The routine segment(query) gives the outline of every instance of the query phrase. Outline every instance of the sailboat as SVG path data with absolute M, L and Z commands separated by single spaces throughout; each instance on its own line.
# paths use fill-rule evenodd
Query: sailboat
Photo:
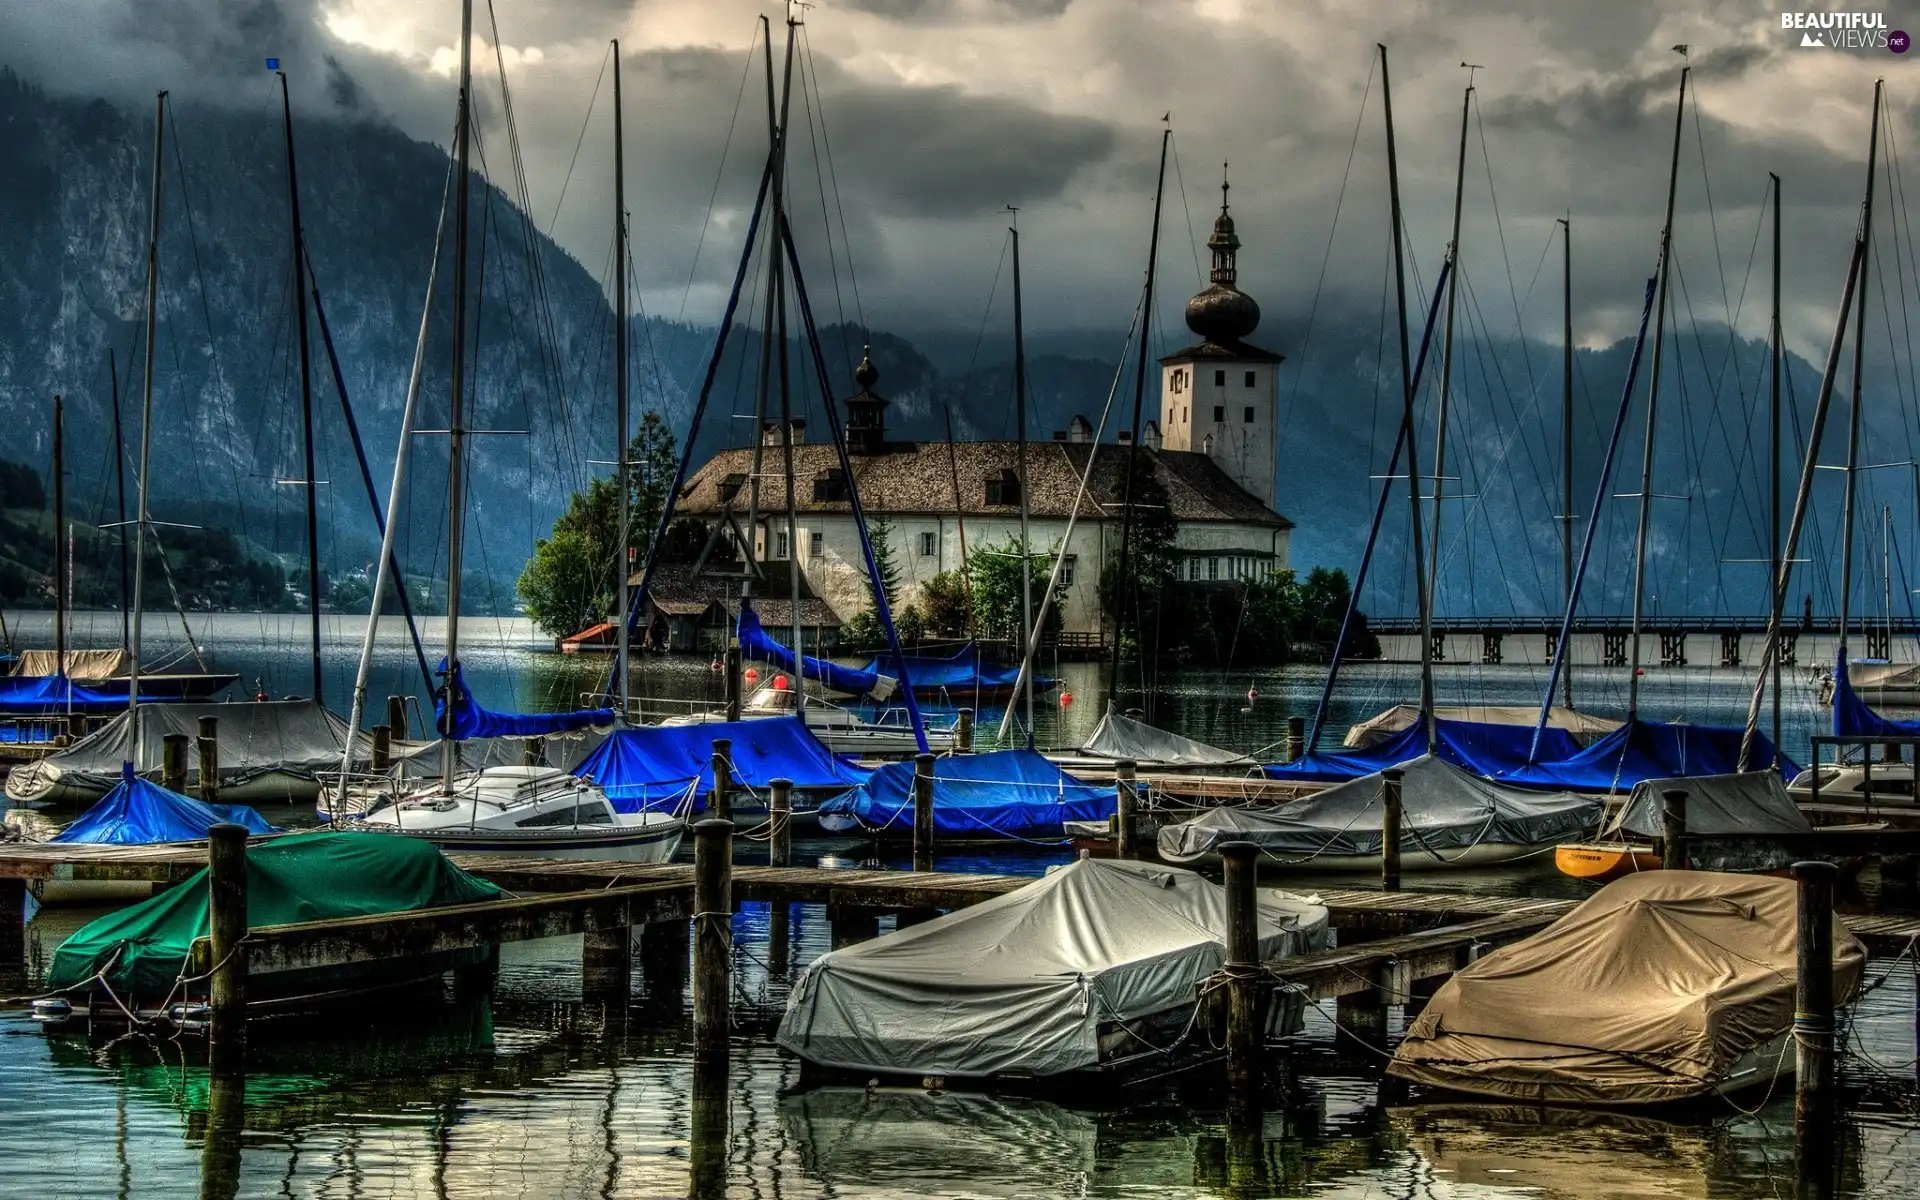
M 440 735 L 441 774 L 432 785 L 410 792 L 395 791 L 375 802 L 356 827 L 428 840 L 445 849 L 533 852 L 549 856 L 607 858 L 641 862 L 668 862 L 678 848 L 685 829 L 685 804 L 675 811 L 617 812 L 600 786 L 591 779 L 550 766 L 463 766 L 459 743 L 479 736 L 536 737 L 614 724 L 616 714 L 606 709 L 544 714 L 495 713 L 482 708 L 467 691 L 459 659 L 460 601 L 464 524 L 468 225 L 469 221 L 472 3 L 462 5 L 461 64 L 456 132 L 448 528 L 448 591 L 447 636 L 436 724 Z M 617 40 L 613 47 L 617 197 L 621 171 L 620 60 Z M 625 289 L 625 213 L 617 211 L 619 288 Z M 625 679 L 624 656 L 617 671 Z M 377 601 L 369 620 L 378 619 Z

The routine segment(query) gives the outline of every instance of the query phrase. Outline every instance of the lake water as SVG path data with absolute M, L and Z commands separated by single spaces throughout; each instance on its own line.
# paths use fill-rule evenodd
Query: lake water
M 741 1197 L 1189 1197 L 1323 1196 L 1344 1198 L 1773 1197 L 1793 1192 L 1791 1095 L 1778 1095 L 1683 1122 L 1420 1103 L 1382 1094 L 1378 1054 L 1355 1044 L 1316 1011 L 1288 1054 L 1292 1078 L 1256 1125 L 1229 1123 L 1216 1088 L 1201 1085 L 1077 1103 L 907 1091 L 818 1090 L 795 1093 L 798 1065 L 770 1043 L 793 973 L 767 970 L 768 907 L 752 904 L 736 917 L 736 1043 L 727 1080 L 716 1088 L 694 1080 L 685 994 L 649 995 L 638 972 L 628 1008 L 583 999 L 578 938 L 509 946 L 491 998 L 418 997 L 256 1035 L 243 1091 L 213 1083 L 193 1046 L 159 1038 L 100 1043 L 44 1036 L 15 1010 L 0 1010 L 0 1196 L 577 1197 L 717 1195 Z M 1876 959 L 1868 972 L 1883 983 L 1855 1007 L 1843 1073 L 1842 1195 L 1876 1198 L 1920 1194 L 1920 1138 L 1915 1132 L 1914 972 L 1910 962 Z M 1154 683 L 1155 721 L 1205 740 L 1249 750 L 1281 741 L 1287 714 L 1311 710 L 1319 669 L 1166 672 Z M 470 620 L 465 662 L 486 704 L 554 707 L 595 684 L 602 663 L 547 654 L 525 623 Z M 195 617 L 211 667 L 259 677 L 273 695 L 307 691 L 305 625 L 298 617 Z M 1741 672 L 1692 669 L 1647 674 L 1643 710 L 1651 716 L 1737 722 L 1752 681 Z M 1540 670 L 1511 665 L 1441 671 L 1440 699 L 1460 703 L 1537 703 Z M 1058 669 L 1075 702 L 1041 709 L 1038 741 L 1069 745 L 1092 728 L 1103 705 L 1100 667 L 1067 663 Z M 1414 694 L 1414 668 L 1362 665 L 1346 674 L 1329 729 Z M 640 691 L 664 698 L 715 700 L 718 688 L 703 660 L 660 660 L 642 666 Z M 1040 872 L 1063 851 L 1027 848 L 941 857 L 940 868 Z M 1537 872 L 1446 879 L 1447 884 L 1519 894 L 1578 895 L 1571 880 Z M 382 639 L 372 695 L 422 690 L 403 635 Z M 360 622 L 328 621 L 329 701 L 347 696 Z M 43 909 L 29 928 L 29 958 L 38 961 L 93 912 Z M 823 911 L 792 906 L 793 969 L 829 948 Z M 796 846 L 796 862 L 857 866 L 873 851 L 857 843 L 819 841 Z M 1801 751 L 1818 715 L 1797 679 L 1787 703 L 1788 751 Z M 1583 706 L 1610 712 L 1622 701 L 1624 672 L 1582 678 Z M 118 617 L 84 618 L 76 645 L 112 643 Z M 693 1114 L 726 1113 L 720 1136 Z M 9 616 L 35 645 L 34 615 Z

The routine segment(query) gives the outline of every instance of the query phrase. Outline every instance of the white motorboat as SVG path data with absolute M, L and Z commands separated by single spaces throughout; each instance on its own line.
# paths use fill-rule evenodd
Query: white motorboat
M 426 839 L 444 850 L 496 853 L 527 853 L 556 858 L 605 859 L 644 863 L 670 862 L 685 831 L 684 805 L 674 812 L 621 813 L 615 810 L 599 787 L 559 769 L 531 766 L 495 766 L 457 777 L 449 791 L 439 784 L 375 804 L 356 826 Z
M 1915 801 L 1915 772 L 1913 763 L 1901 760 L 1873 761 L 1821 762 L 1805 769 L 1788 785 L 1788 792 L 1796 801 L 1859 805 L 1912 805 Z
M 919 747 L 904 709 L 889 710 L 882 720 L 872 721 L 823 697 L 809 695 L 804 706 L 798 704 L 795 690 L 769 683 L 755 690 L 742 704 L 742 720 L 801 715 L 809 731 L 832 752 L 870 758 L 900 757 L 918 754 Z M 725 721 L 725 712 L 713 711 L 673 716 L 660 722 L 664 726 L 687 726 Z M 937 730 L 929 726 L 926 731 L 930 751 L 940 753 L 952 748 L 954 735 L 952 727 Z

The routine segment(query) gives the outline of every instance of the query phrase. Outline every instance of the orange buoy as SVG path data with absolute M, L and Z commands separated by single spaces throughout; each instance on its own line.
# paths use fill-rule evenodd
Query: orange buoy
M 1068 690 L 1063 690 L 1060 695 L 1058 702 L 1060 707 L 1064 709 L 1071 706 L 1073 702 L 1073 694 Z
M 749 684 L 757 682 L 759 675 L 758 670 L 749 666 L 744 673 L 744 680 Z
M 785 691 L 790 687 L 788 677 L 784 674 L 778 674 L 773 678 L 772 685 L 775 690 Z
M 710 671 L 714 673 L 720 673 L 725 669 L 720 659 L 716 658 L 710 664 Z

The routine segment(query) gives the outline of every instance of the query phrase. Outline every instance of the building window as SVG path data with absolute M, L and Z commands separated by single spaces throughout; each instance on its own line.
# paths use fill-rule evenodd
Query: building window
M 724 503 L 734 500 L 747 480 L 746 473 L 729 473 L 719 484 L 719 499 Z
M 1016 506 L 1021 502 L 1020 484 L 1017 476 L 1011 468 L 1002 470 L 997 476 L 989 477 L 985 482 L 985 494 L 984 501 L 987 505 Z
M 1190 580 L 1195 581 L 1199 580 L 1201 571 L 1200 560 L 1196 557 L 1188 559 L 1188 576 Z
M 1216 405 L 1213 410 L 1213 421 L 1216 423 L 1225 423 L 1225 406 Z
M 1252 388 L 1256 386 L 1256 372 L 1250 370 L 1244 373 L 1245 387 Z
M 1215 371 L 1215 386 L 1220 387 L 1224 387 L 1226 382 L 1226 373 L 1224 369 Z
M 823 543 L 822 532 L 812 530 L 809 534 L 809 558 L 816 557 L 822 555 Z
M 1213 435 L 1209 433 L 1202 438 L 1202 452 L 1208 454 L 1212 453 L 1214 442 Z
M 1255 408 L 1251 406 L 1244 407 L 1243 421 L 1249 424 L 1253 423 L 1255 419 Z
M 1177 369 L 1172 374 L 1172 391 L 1177 394 L 1184 391 L 1185 371 Z
M 813 480 L 812 497 L 815 502 L 845 502 L 848 497 L 845 475 L 839 469 L 829 469 L 819 473 Z
M 1211 556 L 1208 560 L 1208 581 L 1214 581 L 1219 579 L 1219 559 Z
M 937 534 L 932 532 L 921 532 L 920 537 L 920 557 L 934 557 L 937 553 Z
M 1075 578 L 1076 556 L 1067 555 L 1062 558 L 1059 578 L 1061 587 L 1072 587 Z
M 775 551 L 772 557 L 776 559 L 783 560 L 789 558 L 789 547 L 788 532 L 779 530 L 775 535 Z

